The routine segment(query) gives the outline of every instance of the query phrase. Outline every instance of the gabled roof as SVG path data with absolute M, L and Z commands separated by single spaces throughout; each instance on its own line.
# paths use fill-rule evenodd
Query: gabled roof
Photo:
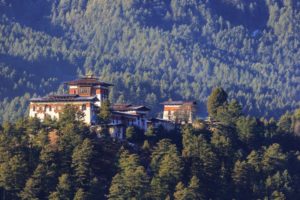
M 77 95 L 67 94 L 63 94 L 65 95 L 51 95 L 46 97 L 36 98 L 32 98 L 31 97 L 30 102 L 87 102 L 92 101 L 90 102 L 97 101 L 98 101 L 98 98 L 95 96 L 84 97 Z
M 170 100 L 160 103 L 163 105 L 185 105 L 183 104 L 188 105 L 196 105 L 197 104 L 196 101 L 175 101 Z
M 135 118 L 139 116 L 140 116 L 140 114 L 136 114 L 124 112 L 116 111 L 112 111 L 113 116 L 114 115 L 117 115 L 129 117 L 134 117 Z
M 98 85 L 107 87 L 108 86 L 113 86 L 113 84 L 108 83 L 100 81 L 96 78 L 91 76 L 92 77 L 83 77 L 75 80 L 69 81 L 64 83 L 70 85 L 75 85 L 92 86 L 96 86 Z
M 175 123 L 173 121 L 160 118 L 150 118 L 149 121 L 152 122 L 158 122 L 169 123 L 173 123 L 171 124 Z
M 115 104 L 112 106 L 112 110 L 117 111 L 149 111 L 151 110 L 147 107 L 143 105 L 139 105 L 123 104 Z

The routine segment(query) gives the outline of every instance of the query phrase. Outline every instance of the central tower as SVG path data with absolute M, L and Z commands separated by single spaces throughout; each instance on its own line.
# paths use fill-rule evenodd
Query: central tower
M 72 95 L 78 95 L 82 97 L 89 97 L 96 96 L 98 100 L 95 104 L 100 107 L 103 101 L 109 100 L 108 99 L 109 91 L 109 87 L 114 85 L 112 85 L 112 84 L 100 81 L 92 75 L 89 75 L 72 81 L 66 82 L 69 88 L 69 94 Z

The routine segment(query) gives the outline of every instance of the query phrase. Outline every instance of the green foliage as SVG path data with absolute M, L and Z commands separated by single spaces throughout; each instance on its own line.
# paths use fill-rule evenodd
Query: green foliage
M 69 175 L 67 174 L 62 174 L 59 178 L 59 182 L 56 188 L 56 191 L 51 193 L 49 197 L 49 200 L 70 200 L 72 197 L 72 190 L 71 186 L 72 186 Z
M 46 175 L 46 170 L 44 165 L 40 164 L 39 164 L 35 170 L 32 176 L 27 181 L 24 188 L 23 189 L 20 194 L 21 199 L 24 200 L 37 199 L 35 200 L 40 199 L 40 197 L 45 195 L 44 190 L 46 190 L 47 185 L 44 185 L 43 179 Z
M 207 105 L 207 110 L 210 117 L 215 118 L 217 117 L 217 114 L 218 108 L 222 106 L 227 103 L 227 93 L 222 89 L 224 88 L 215 88 L 212 92 L 208 98 Z
M 240 104 L 235 100 L 233 100 L 228 104 L 218 107 L 216 117 L 217 120 L 222 122 L 225 123 L 230 124 L 234 124 L 241 115 L 242 113 L 242 108 Z
M 288 133 L 292 132 L 292 114 L 291 114 L 287 112 L 288 113 L 286 113 L 280 117 L 280 119 L 278 123 L 278 128 L 282 131 Z
M 73 200 L 86 200 L 87 199 L 87 195 L 86 194 L 82 188 L 79 188 L 76 192 L 74 197 Z
M 91 169 L 91 160 L 93 157 L 93 147 L 92 142 L 88 139 L 84 139 L 86 140 L 83 140 L 82 144 L 77 145 L 73 151 L 72 158 L 72 162 L 71 166 L 74 170 L 75 178 L 77 184 L 75 185 L 79 188 L 87 188 L 91 179 L 92 174 Z
M 278 117 L 287 110 L 299 108 L 298 90 L 299 66 L 298 62 L 299 54 L 298 48 L 299 38 L 300 4 L 295 1 L 272 0 L 260 1 L 245 1 L 221 0 L 217 2 L 195 0 L 187 2 L 175 0 L 165 1 L 95 1 L 91 0 L 73 1 L 60 0 L 56 1 L 39 1 L 29 0 L 24 3 L 2 0 L 0 7 L 1 13 L 0 38 L 0 76 L 1 80 L 0 93 L 0 120 L 14 120 L 26 112 L 29 97 L 46 94 L 57 90 L 60 83 L 90 71 L 107 81 L 114 83 L 115 87 L 110 94 L 111 102 L 128 100 L 134 103 L 145 103 L 153 109 L 153 113 L 160 111 L 159 102 L 168 98 L 197 99 L 203 105 L 213 87 L 226 86 L 230 98 L 234 97 L 244 104 L 247 114 L 253 114 Z
M 240 118 L 239 118 L 236 125 L 237 127 L 238 136 L 241 141 L 249 145 L 255 145 L 255 144 L 261 133 L 260 132 L 259 126 L 256 119 L 255 118 L 247 117 L 242 117 Z
M 195 176 L 194 175 L 191 179 L 188 187 L 185 187 L 183 183 L 181 182 L 179 182 L 176 186 L 176 190 L 174 194 L 174 199 L 177 200 L 190 200 L 197 199 L 202 200 L 200 199 L 205 199 L 201 194 L 199 188 L 199 181 L 197 177 Z
M 241 113 L 237 112 L 239 117 L 230 123 L 203 121 L 198 121 L 193 124 L 178 127 L 178 132 L 168 132 L 164 130 L 155 130 L 158 134 L 139 138 L 135 133 L 130 141 L 126 141 L 109 138 L 99 138 L 76 118 L 76 112 L 67 112 L 64 122 L 49 121 L 41 122 L 36 119 L 21 119 L 13 123 L 4 122 L 0 127 L 0 194 L 2 199 L 113 199 L 251 199 L 300 199 L 299 150 L 300 137 L 295 134 L 283 131 L 279 122 L 274 119 L 269 120 L 246 117 Z M 295 127 L 298 119 L 298 111 L 290 115 L 292 123 L 288 123 L 290 127 Z M 49 139 L 49 135 L 54 135 L 55 139 Z M 222 106 L 229 106 L 230 103 Z
M 109 199 L 143 199 L 147 196 L 146 192 L 149 186 L 149 179 L 145 171 L 144 167 L 139 165 L 139 160 L 138 156 L 134 154 L 130 154 L 125 150 L 121 155 L 119 160 L 119 164 L 120 172 L 113 177 L 109 191 Z
M 149 140 L 145 140 L 143 145 L 142 148 L 142 149 L 146 151 L 150 150 L 150 145 L 148 141 Z
M 157 146 L 155 147 L 151 156 L 151 161 L 150 165 L 152 172 L 154 175 L 151 182 L 151 188 L 152 192 L 151 194 L 152 198 L 156 199 L 160 199 L 165 198 L 174 191 L 176 184 L 181 177 L 182 167 L 182 161 L 178 153 L 175 145 L 171 144 L 170 140 L 164 139 L 157 143 Z
M 126 134 L 125 132 L 126 138 L 126 139 L 131 140 L 132 140 L 136 133 L 135 134 L 135 130 L 133 126 L 128 126 L 130 127 L 126 128 Z
M 287 157 L 282 151 L 280 144 L 276 143 L 275 143 L 271 145 L 264 151 L 264 152 L 261 163 L 262 165 L 263 170 L 267 172 L 268 173 L 275 172 L 275 171 L 284 169 L 285 164 L 287 161 Z
M 74 123 L 78 123 L 82 122 L 83 116 L 84 118 L 84 113 L 81 111 L 76 107 L 72 105 L 68 104 L 66 105 L 65 105 L 60 115 L 59 122 L 60 126 L 63 127 L 67 125 L 65 124 Z
M 102 124 L 108 124 L 110 121 L 111 117 L 110 104 L 109 100 L 107 100 L 101 103 L 101 105 L 99 115 L 98 114 L 99 122 Z

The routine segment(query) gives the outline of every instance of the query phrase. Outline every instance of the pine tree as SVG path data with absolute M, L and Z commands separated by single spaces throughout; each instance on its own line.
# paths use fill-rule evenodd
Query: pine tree
M 123 151 L 121 155 L 119 160 L 119 164 L 120 172 L 116 174 L 113 178 L 109 191 L 109 199 L 143 199 L 146 197 L 149 183 L 149 179 L 145 171 L 144 167 L 140 166 L 138 157 L 135 153 L 130 155 L 127 151 Z
M 234 182 L 236 190 L 236 194 L 238 199 L 242 197 L 249 199 L 250 191 L 250 177 L 249 179 L 250 174 L 249 165 L 244 161 L 237 160 L 234 166 L 234 168 L 232 174 L 232 178 Z
M 144 150 L 149 151 L 150 149 L 150 145 L 148 141 L 149 140 L 145 140 L 143 145 L 142 148 Z
M 257 145 L 256 142 L 258 139 L 261 133 L 259 126 L 256 119 L 255 118 L 247 117 L 243 117 L 239 118 L 236 125 L 237 127 L 238 136 L 241 141 L 245 143 L 251 147 Z
M 272 172 L 274 172 L 278 170 L 283 169 L 287 161 L 287 156 L 283 153 L 279 144 L 277 143 L 275 143 L 271 145 L 264 151 L 261 163 L 262 165 L 262 169 L 268 174 Z
M 77 187 L 85 189 L 89 186 L 89 181 L 91 177 L 91 161 L 93 157 L 93 146 L 92 142 L 88 139 L 85 139 L 82 143 L 75 147 L 75 148 L 72 155 L 72 162 L 71 167 L 73 168 L 74 172 L 75 179 L 76 181 Z
M 151 125 L 149 126 L 148 127 L 146 133 L 145 131 L 145 136 L 149 137 L 150 138 L 156 137 L 155 136 L 155 130 L 153 126 Z
M 61 111 L 58 123 L 60 124 L 60 127 L 64 127 L 66 124 L 73 123 L 77 123 L 78 125 L 82 125 L 82 122 L 84 115 L 85 114 L 76 107 L 72 105 L 68 104 L 69 105 L 65 105 L 62 112 Z
M 217 115 L 217 111 L 218 107 L 219 107 L 223 105 L 227 102 L 227 93 L 222 89 L 224 88 L 215 88 L 212 92 L 208 98 L 207 105 L 207 109 L 210 117 L 215 118 Z
M 79 188 L 76 192 L 74 196 L 73 200 L 88 200 L 87 194 L 85 192 L 82 188 Z
M 11 191 L 15 193 L 19 192 L 23 187 L 26 181 L 26 175 L 28 172 L 28 164 L 25 159 L 24 156 L 20 155 L 17 155 L 13 156 L 7 161 L 0 164 L 0 187 L 4 188 L 6 190 Z
M 234 100 L 227 104 L 226 104 L 217 108 L 216 120 L 217 120 L 224 123 L 229 124 L 235 124 L 235 123 L 237 120 L 242 114 L 242 108 L 240 104 L 235 100 Z
M 98 117 L 100 124 L 108 124 L 110 122 L 111 116 L 110 104 L 109 100 L 108 100 L 101 102 L 101 105 Z
M 72 153 L 75 147 L 81 143 L 82 141 L 82 137 L 81 135 L 83 130 L 78 130 L 76 126 L 76 124 L 70 123 L 69 123 L 64 126 L 66 127 L 61 128 L 59 135 L 58 142 L 58 148 L 61 159 L 61 166 L 62 170 L 68 171 L 71 164 L 72 158 Z
M 130 141 L 134 140 L 135 134 L 135 130 L 133 126 L 128 126 L 130 127 L 126 128 L 126 139 L 128 139 Z
M 187 187 L 188 193 L 188 199 L 197 199 L 202 200 L 200 199 L 205 199 L 203 194 L 202 194 L 200 190 L 199 179 L 195 176 L 193 176 L 190 181 L 188 188 Z
M 285 133 L 289 133 L 292 132 L 292 125 L 293 121 L 292 118 L 292 114 L 291 114 L 288 112 L 285 113 L 285 114 L 281 116 L 279 120 L 277 126 L 278 124 L 278 128 L 280 132 L 281 131 Z
M 273 191 L 277 191 L 283 194 L 284 194 L 284 196 L 288 198 L 292 198 L 291 195 L 293 193 L 292 180 L 287 170 L 285 170 L 282 172 L 277 171 L 274 175 L 268 177 L 265 182 L 266 188 L 269 194 L 269 195 L 273 195 L 272 193 Z
M 174 199 L 177 200 L 186 200 L 187 198 L 187 192 L 188 194 L 187 190 L 182 182 L 179 182 L 176 186 L 176 187 L 174 195 Z
M 46 168 L 41 164 L 39 164 L 35 170 L 33 174 L 26 182 L 25 186 L 22 191 L 21 190 L 20 196 L 22 200 L 28 200 L 32 199 L 37 200 L 46 195 L 44 192 L 46 188 L 45 188 L 46 186 L 44 184 L 43 179 L 46 175 Z
M 167 195 L 173 193 L 177 182 L 178 182 L 181 176 L 182 168 L 182 162 L 175 145 L 173 145 L 168 139 L 164 139 L 159 141 L 152 154 L 151 164 L 150 165 L 154 176 L 151 182 L 152 194 L 153 198 L 166 198 Z M 154 193 L 155 190 L 155 195 Z
M 57 179 L 59 172 L 58 156 L 57 149 L 54 147 L 50 145 L 46 145 L 42 150 L 39 157 L 40 165 L 41 163 L 44 167 L 46 172 L 46 176 L 42 178 L 44 183 L 47 187 L 43 190 L 45 190 L 45 193 L 49 193 L 49 192 L 54 190 L 56 185 Z
M 68 200 L 72 199 L 72 183 L 68 174 L 62 174 L 59 178 L 59 182 L 56 188 L 56 191 L 52 192 L 49 196 L 49 200 Z

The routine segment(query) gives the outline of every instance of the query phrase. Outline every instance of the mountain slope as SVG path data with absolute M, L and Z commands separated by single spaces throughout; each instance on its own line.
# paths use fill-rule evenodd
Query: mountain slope
M 245 112 L 262 116 L 277 117 L 286 111 L 300 107 L 299 85 L 300 65 L 299 61 L 300 51 L 300 4 L 296 1 L 271 0 L 261 1 L 224 0 L 217 3 L 205 0 L 183 1 L 177 0 L 127 1 L 73 0 L 40 1 L 32 0 L 25 2 L 2 0 L 0 4 L 1 21 L 0 28 L 0 76 L 5 84 L 0 86 L 1 112 L 6 114 L 16 107 L 9 101 L 17 96 L 23 96 L 25 93 L 43 95 L 57 90 L 60 83 L 90 70 L 106 81 L 112 81 L 115 85 L 110 98 L 115 102 L 129 101 L 148 104 L 153 110 L 153 114 L 161 110 L 159 102 L 168 98 L 179 99 L 196 99 L 200 104 L 200 113 L 205 113 L 205 101 L 212 88 L 219 85 L 230 91 L 229 96 L 238 98 L 245 106 Z M 16 118 L 24 109 L 18 109 L 14 116 L 0 118 L 0 120 Z M 13 102 L 24 101 L 29 95 L 18 99 Z M 26 103 L 21 104 L 26 108 Z

